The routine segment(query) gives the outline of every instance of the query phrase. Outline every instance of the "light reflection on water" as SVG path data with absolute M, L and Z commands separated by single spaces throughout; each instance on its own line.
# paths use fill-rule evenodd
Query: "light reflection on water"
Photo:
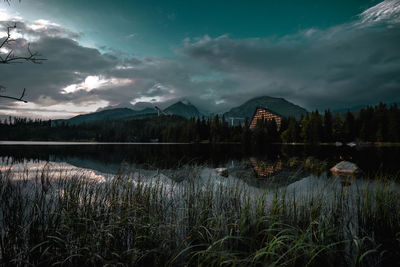
M 292 202 L 299 206 L 312 208 L 313 201 L 323 209 L 322 216 L 329 216 L 333 202 L 338 199 L 334 196 L 339 192 L 345 195 L 344 199 L 348 208 L 343 215 L 343 225 L 347 227 L 353 232 L 358 233 L 357 209 L 358 197 L 365 195 L 365 192 L 373 194 L 378 189 L 385 186 L 376 181 L 361 178 L 329 176 L 327 172 L 315 175 L 296 169 L 285 170 L 285 162 L 283 156 L 273 157 L 263 160 L 258 157 L 242 157 L 221 161 L 216 166 L 228 168 L 228 177 L 222 176 L 215 171 L 213 164 L 182 164 L 178 167 L 168 168 L 162 164 L 151 167 L 143 164 L 116 161 L 112 162 L 106 160 L 112 157 L 106 157 L 105 161 L 96 160 L 102 155 L 86 156 L 78 150 L 62 158 L 56 153 L 44 153 L 48 160 L 42 160 L 38 157 L 28 157 L 21 151 L 21 158 L 16 157 L 17 153 L 0 154 L 0 170 L 2 174 L 9 172 L 17 184 L 22 180 L 34 180 L 38 177 L 44 176 L 56 181 L 60 178 L 79 177 L 92 180 L 92 185 L 107 189 L 109 184 L 118 173 L 123 173 L 121 177 L 131 179 L 133 187 L 139 183 L 152 186 L 160 186 L 164 189 L 161 197 L 168 199 L 174 204 L 173 209 L 177 210 L 171 224 L 178 225 L 185 217 L 187 208 L 185 198 L 188 188 L 194 192 L 206 192 L 213 189 L 216 193 L 212 203 L 219 208 L 218 200 L 223 203 L 222 197 L 218 199 L 218 193 L 221 188 L 233 188 L 240 191 L 241 201 L 245 203 L 249 200 L 250 205 L 256 205 L 258 198 L 262 195 L 267 207 L 272 206 L 277 191 L 279 196 L 286 196 L 285 201 Z M 53 185 L 46 195 L 50 200 L 55 196 L 64 196 L 64 190 Z M 399 185 L 390 181 L 385 187 L 390 191 L 400 191 Z M 105 204 L 111 206 L 111 202 L 105 196 L 106 190 L 99 190 L 100 199 L 105 199 Z M 30 195 L 29 189 L 40 187 L 33 183 L 27 183 L 25 194 Z M 85 203 L 84 196 L 80 195 L 77 203 Z M 259 180 L 266 181 L 266 185 L 260 187 Z M 121 151 L 114 151 L 117 155 L 121 155 Z M 220 195 L 226 197 L 231 195 L 225 193 Z M 119 199 L 117 203 L 123 204 L 123 200 Z M 346 241 L 352 237 L 345 236 Z M 182 235 L 187 236 L 183 229 Z
M 53 180 L 56 179 L 68 177 L 84 177 L 92 180 L 96 182 L 104 182 L 110 179 L 111 175 L 109 174 L 105 174 L 89 169 L 81 168 L 71 165 L 67 163 L 47 162 L 43 161 L 26 161 L 10 165 L 5 162 L 1 157 L 0 160 L 0 172 L 4 174 L 9 172 L 12 180 L 35 180 L 39 178 L 44 178 Z
M 11 165 L 7 164 L 8 159 L 0 158 L 0 168 L 1 174 L 10 173 L 10 178 L 16 182 L 23 181 L 32 181 L 26 188 L 26 195 L 32 191 L 28 188 L 42 187 L 47 184 L 50 190 L 45 189 L 48 197 L 65 195 L 62 187 L 57 187 L 57 179 L 82 178 L 102 187 L 107 188 L 116 177 L 121 177 L 130 181 L 133 186 L 141 185 L 162 188 L 162 198 L 177 203 L 183 203 L 188 191 L 205 193 L 212 190 L 217 196 L 221 190 L 235 192 L 240 191 L 239 195 L 241 203 L 250 203 L 255 206 L 262 195 L 267 208 L 272 206 L 277 195 L 283 197 L 286 202 L 300 207 L 303 206 L 312 208 L 314 202 L 323 209 L 323 216 L 329 216 L 330 208 L 338 199 L 338 194 L 342 194 L 343 198 L 346 203 L 348 212 L 343 215 L 342 219 L 351 230 L 355 232 L 359 226 L 356 215 L 359 206 L 360 197 L 383 190 L 388 193 L 400 191 L 400 185 L 393 181 L 380 181 L 365 179 L 361 177 L 341 177 L 329 175 L 325 172 L 317 176 L 299 172 L 281 172 L 279 165 L 274 165 L 273 169 L 280 169 L 267 178 L 267 184 L 260 186 L 256 177 L 249 178 L 245 175 L 249 173 L 248 165 L 242 162 L 231 162 L 228 169 L 229 173 L 227 177 L 221 175 L 209 166 L 183 166 L 179 169 L 172 170 L 166 169 L 140 169 L 127 165 L 121 170 L 121 174 L 104 173 L 91 169 L 79 167 L 63 162 L 52 162 L 27 160 Z M 271 165 L 267 163 L 262 163 L 269 170 Z M 83 203 L 83 195 L 78 200 Z
M 151 142 L 147 143 L 127 142 L 73 142 L 53 141 L 0 141 L 0 145 L 22 145 L 27 146 L 38 145 L 42 146 L 43 145 L 49 146 L 62 145 L 76 145 L 80 146 L 85 145 L 174 145 L 189 144 L 187 143 L 155 143 Z
M 323 194 L 327 196 L 339 190 L 343 190 L 354 195 L 363 190 L 377 187 L 378 182 L 367 179 L 345 176 L 341 177 L 333 175 L 329 175 L 325 172 L 318 176 L 300 172 L 287 172 L 281 173 L 282 169 L 280 161 L 274 164 L 258 162 L 254 158 L 249 161 L 257 167 L 252 169 L 255 173 L 260 172 L 271 171 L 266 182 L 262 187 L 258 182 L 260 177 L 255 176 L 251 177 L 251 171 L 245 163 L 231 163 L 228 169 L 229 175 L 226 177 L 216 172 L 215 169 L 208 166 L 184 166 L 180 169 L 173 170 L 165 169 L 140 169 L 127 165 L 120 169 L 121 177 L 129 177 L 139 181 L 144 184 L 160 184 L 167 190 L 182 186 L 184 187 L 189 179 L 195 178 L 197 186 L 201 187 L 207 184 L 207 188 L 211 188 L 221 186 L 238 186 L 252 195 L 264 194 L 270 192 L 275 192 L 277 189 L 286 191 L 288 195 L 299 199 L 310 196 L 311 191 L 312 195 L 319 194 Z M 51 162 L 26 160 L 22 162 L 12 164 L 8 164 L 9 158 L 0 158 L 0 173 L 3 174 L 9 173 L 12 180 L 36 180 L 45 179 L 52 180 L 74 178 L 80 178 L 89 179 L 93 182 L 100 183 L 104 183 L 109 182 L 119 174 L 101 172 L 92 169 L 79 167 L 65 162 Z M 391 187 L 395 190 L 400 190 L 399 184 L 390 181 Z
M 271 146 L 255 151 L 249 151 L 246 147 L 235 145 L 197 145 L 127 144 L 119 145 L 111 143 L 106 144 L 88 143 L 32 142 L 8 142 L 6 146 L 0 141 L 0 170 L 4 173 L 12 166 L 10 170 L 13 174 L 14 179 L 31 178 L 42 173 L 55 178 L 65 175 L 72 177 L 84 176 L 101 183 L 109 181 L 116 175 L 123 173 L 129 173 L 134 176 L 145 178 L 149 181 L 162 178 L 164 184 L 178 184 L 184 182 L 194 170 L 198 173 L 197 178 L 199 182 L 210 181 L 215 184 L 239 184 L 243 187 L 262 192 L 272 187 L 289 189 L 296 188 L 303 192 L 306 184 L 318 185 L 323 181 L 330 183 L 337 180 L 337 185 L 348 189 L 369 181 L 360 177 L 355 179 L 343 178 L 336 178 L 328 170 L 344 157 L 356 163 L 367 173 L 380 171 L 393 174 L 399 171 L 397 160 L 400 156 L 400 148 L 396 147 L 376 148 L 352 148 L 346 147 L 340 148 L 329 146 L 312 147 L 306 146 Z M 213 170 L 217 167 L 228 168 L 229 177 L 222 177 Z M 303 168 L 302 162 L 310 162 L 313 168 L 317 167 L 318 171 Z
M 39 161 L 37 160 L 65 163 L 78 167 L 95 170 L 99 172 L 116 174 L 120 171 L 121 165 L 128 165 L 138 169 L 179 169 L 183 166 L 190 165 L 208 166 L 213 168 L 222 167 L 230 167 L 245 162 L 257 172 L 259 177 L 267 177 L 286 168 L 289 162 L 303 162 L 310 158 L 327 163 L 326 171 L 343 159 L 356 163 L 365 173 L 375 174 L 376 172 L 398 174 L 400 169 L 397 160 L 400 156 L 400 147 L 354 147 L 316 146 L 318 147 L 305 146 L 273 145 L 253 150 L 248 147 L 239 145 L 175 144 L 164 145 L 159 143 L 147 144 L 125 144 L 71 143 L 37 142 L 21 142 L 17 144 L 11 143 L 7 145 L 1 144 L 0 140 L 0 158 L 10 158 L 9 163 L 18 163 L 28 160 Z

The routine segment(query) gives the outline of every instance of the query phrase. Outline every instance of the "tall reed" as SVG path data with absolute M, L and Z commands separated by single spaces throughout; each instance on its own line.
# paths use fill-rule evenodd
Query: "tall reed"
M 199 168 L 188 169 L 187 177 L 184 181 L 176 182 L 160 174 L 151 178 L 136 172 L 122 172 L 108 181 L 96 181 L 84 174 L 63 172 L 56 175 L 43 169 L 33 175 L 26 171 L 15 175 L 10 168 L 4 168 L 0 175 L 0 226 L 1 230 L 0 251 L 0 264 L 7 266 L 47 266 L 51 265 L 72 266 L 118 265 L 125 266 L 319 266 L 374 266 L 400 263 L 400 195 L 397 185 L 383 178 L 373 181 L 350 187 L 341 187 L 339 181 L 333 178 L 320 181 L 306 189 L 277 188 L 272 186 L 264 190 L 252 188 L 242 181 L 222 178 L 218 180 L 201 177 Z

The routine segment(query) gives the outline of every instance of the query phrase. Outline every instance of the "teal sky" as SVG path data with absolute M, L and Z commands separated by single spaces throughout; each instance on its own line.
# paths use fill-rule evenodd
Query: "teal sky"
M 186 1 L 179 0 L 161 1 L 152 0 L 142 1 L 67 0 L 40 0 L 32 1 L 24 0 L 20 3 L 13 3 L 10 7 L 21 14 L 26 18 L 33 20 L 45 18 L 60 24 L 75 31 L 83 33 L 82 42 L 88 45 L 99 47 L 105 46 L 139 56 L 174 56 L 174 49 L 180 45 L 185 38 L 194 38 L 206 35 L 215 37 L 226 34 L 233 38 L 278 38 L 282 36 L 295 33 L 304 29 L 314 28 L 323 29 L 350 21 L 364 10 L 381 1 L 361 0 L 348 0 L 322 1 L 318 0 L 268 1 L 241 1 L 237 0 L 225 1 L 194 1 L 190 0 Z
M 101 108 L 145 106 L 144 102 L 159 106 L 185 99 L 193 103 L 203 112 L 224 112 L 243 103 L 251 98 L 261 96 L 282 97 L 309 110 L 320 109 L 345 109 L 361 105 L 400 102 L 400 0 L 346 0 L 324 1 L 319 0 L 267 1 L 182 1 L 167 1 L 143 0 L 139 1 L 63 0 L 12 0 L 9 5 L 0 1 L 0 40 L 4 35 L 5 28 L 11 23 L 18 22 L 13 37 L 18 39 L 12 48 L 19 53 L 24 53 L 28 42 L 31 48 L 49 59 L 41 65 L 21 64 L 0 66 L 0 86 L 12 95 L 18 96 L 20 88 L 29 87 L 27 91 L 28 104 L 0 101 L 0 115 L 26 115 L 52 118 L 69 117 Z M 7 53 L 8 49 L 2 49 L 0 54 Z

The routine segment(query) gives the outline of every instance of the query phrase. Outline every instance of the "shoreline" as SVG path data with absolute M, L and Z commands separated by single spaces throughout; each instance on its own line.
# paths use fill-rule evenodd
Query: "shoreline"
M 237 142 L 219 142 L 213 143 L 204 141 L 198 142 L 107 142 L 85 141 L 32 141 L 30 140 L 24 141 L 0 140 L 0 146 L 3 145 L 194 145 L 211 145 L 209 144 L 218 145 L 244 145 L 243 143 Z M 356 148 L 363 147 L 396 147 L 400 146 L 400 143 L 393 142 L 366 142 L 358 143 L 354 146 L 350 146 L 345 143 L 338 145 L 335 143 L 329 143 L 324 142 L 320 143 L 313 144 L 307 143 L 270 143 L 266 145 L 300 146 L 325 146 L 348 147 L 352 147 Z

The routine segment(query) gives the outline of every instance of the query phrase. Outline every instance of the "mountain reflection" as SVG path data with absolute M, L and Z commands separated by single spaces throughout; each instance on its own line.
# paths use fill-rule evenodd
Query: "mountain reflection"
M 203 145 L 199 144 L 177 145 L 128 145 L 48 145 L 44 146 L 36 145 L 0 145 L 0 157 L 2 165 L 19 164 L 29 162 L 50 162 L 64 164 L 69 167 L 81 168 L 94 171 L 96 173 L 116 174 L 122 170 L 162 170 L 178 180 L 183 180 L 185 175 L 181 168 L 193 166 L 200 166 L 212 168 L 222 167 L 227 168 L 237 176 L 243 179 L 252 175 L 271 180 L 274 175 L 283 178 L 298 169 L 288 169 L 290 160 L 294 158 L 301 165 L 308 157 L 312 157 L 318 162 L 325 162 L 327 170 L 339 162 L 342 155 L 344 155 L 359 166 L 367 174 L 374 174 L 378 172 L 392 174 L 398 174 L 398 164 L 397 160 L 400 156 L 400 147 L 373 147 L 359 148 L 324 146 L 315 147 L 307 146 L 273 145 L 256 150 L 252 150 L 241 145 Z

